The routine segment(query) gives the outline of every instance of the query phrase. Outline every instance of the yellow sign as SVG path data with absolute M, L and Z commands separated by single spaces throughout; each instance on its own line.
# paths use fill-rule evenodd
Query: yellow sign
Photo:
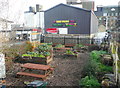
M 31 35 L 37 35 L 42 33 L 31 33 Z
M 57 23 L 69 23 L 69 20 L 56 20 L 58 21 L 54 21 Z

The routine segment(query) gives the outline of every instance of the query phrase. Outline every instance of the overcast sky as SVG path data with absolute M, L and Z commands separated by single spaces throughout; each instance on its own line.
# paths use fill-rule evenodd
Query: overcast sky
M 8 0 L 9 2 L 10 7 L 9 5 L 10 10 L 8 14 L 9 15 L 9 19 L 12 20 L 20 22 L 23 22 L 24 16 L 23 17 L 24 11 L 28 11 L 29 10 L 29 6 L 34 6 L 34 8 L 36 4 L 38 4 L 42 5 L 42 9 L 45 10 L 50 8 L 60 3 L 64 3 L 65 5 L 66 1 L 67 0 Z M 95 2 L 95 7 L 98 5 L 104 5 L 102 6 L 113 5 L 118 5 L 118 3 L 120 0 L 94 0 Z M 0 0 L 0 2 L 3 1 L 8 1 L 6 0 Z
M 35 4 L 40 3 L 38 4 L 43 5 L 43 9 L 47 9 L 57 4 L 62 3 L 66 3 L 66 0 L 33 0 L 35 1 L 31 0 L 24 0 L 24 1 L 26 4 L 25 9 L 28 9 L 26 7 L 30 6 L 28 5 L 35 6 Z M 109 5 L 118 5 L 118 3 L 120 0 L 92 0 L 95 1 L 95 6 L 100 5 L 106 6 Z M 82 0 L 84 1 L 86 0 Z

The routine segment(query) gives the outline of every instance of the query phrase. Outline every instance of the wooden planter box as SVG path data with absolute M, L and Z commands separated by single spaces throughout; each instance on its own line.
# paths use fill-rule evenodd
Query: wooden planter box
M 83 53 L 88 50 L 87 49 L 86 47 L 85 47 L 81 47 L 74 49 L 78 52 Z
M 40 57 L 31 57 L 31 58 L 29 57 L 25 58 L 27 57 L 23 57 L 23 62 L 28 63 L 43 64 L 48 64 L 53 60 L 53 56 L 52 55 L 44 58 Z
M 70 50 L 70 48 L 67 48 L 63 47 L 61 48 L 54 48 L 55 53 L 57 53 L 62 52 L 62 53 L 66 51 L 66 50 Z

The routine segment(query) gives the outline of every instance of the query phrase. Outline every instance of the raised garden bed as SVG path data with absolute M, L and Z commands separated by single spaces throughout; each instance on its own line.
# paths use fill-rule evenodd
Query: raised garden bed
M 66 50 L 70 50 L 72 48 L 66 48 L 64 47 L 60 48 L 56 48 L 56 46 L 54 49 L 55 53 L 59 52 L 57 53 L 62 52 L 62 53 L 65 52 Z
M 64 54 L 64 56 L 69 57 L 73 57 L 77 58 L 77 55 L 76 55 Z
M 51 55 L 52 56 L 44 57 L 26 57 L 26 56 L 22 58 L 22 61 L 25 63 L 29 63 L 42 64 L 48 64 L 53 60 L 53 56 Z
M 67 54 L 65 52 L 64 57 L 66 59 L 73 59 L 74 60 L 78 58 L 78 54 L 75 55 Z

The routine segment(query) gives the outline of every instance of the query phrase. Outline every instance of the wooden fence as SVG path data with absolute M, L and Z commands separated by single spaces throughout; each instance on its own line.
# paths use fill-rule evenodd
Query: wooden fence
M 52 42 L 54 44 L 61 44 L 65 45 L 69 44 L 73 45 L 78 44 L 91 44 L 91 40 L 89 36 L 90 35 L 76 35 L 70 34 L 64 35 L 56 34 L 52 35 L 48 34 L 44 36 L 44 41 L 45 43 L 49 43 Z

